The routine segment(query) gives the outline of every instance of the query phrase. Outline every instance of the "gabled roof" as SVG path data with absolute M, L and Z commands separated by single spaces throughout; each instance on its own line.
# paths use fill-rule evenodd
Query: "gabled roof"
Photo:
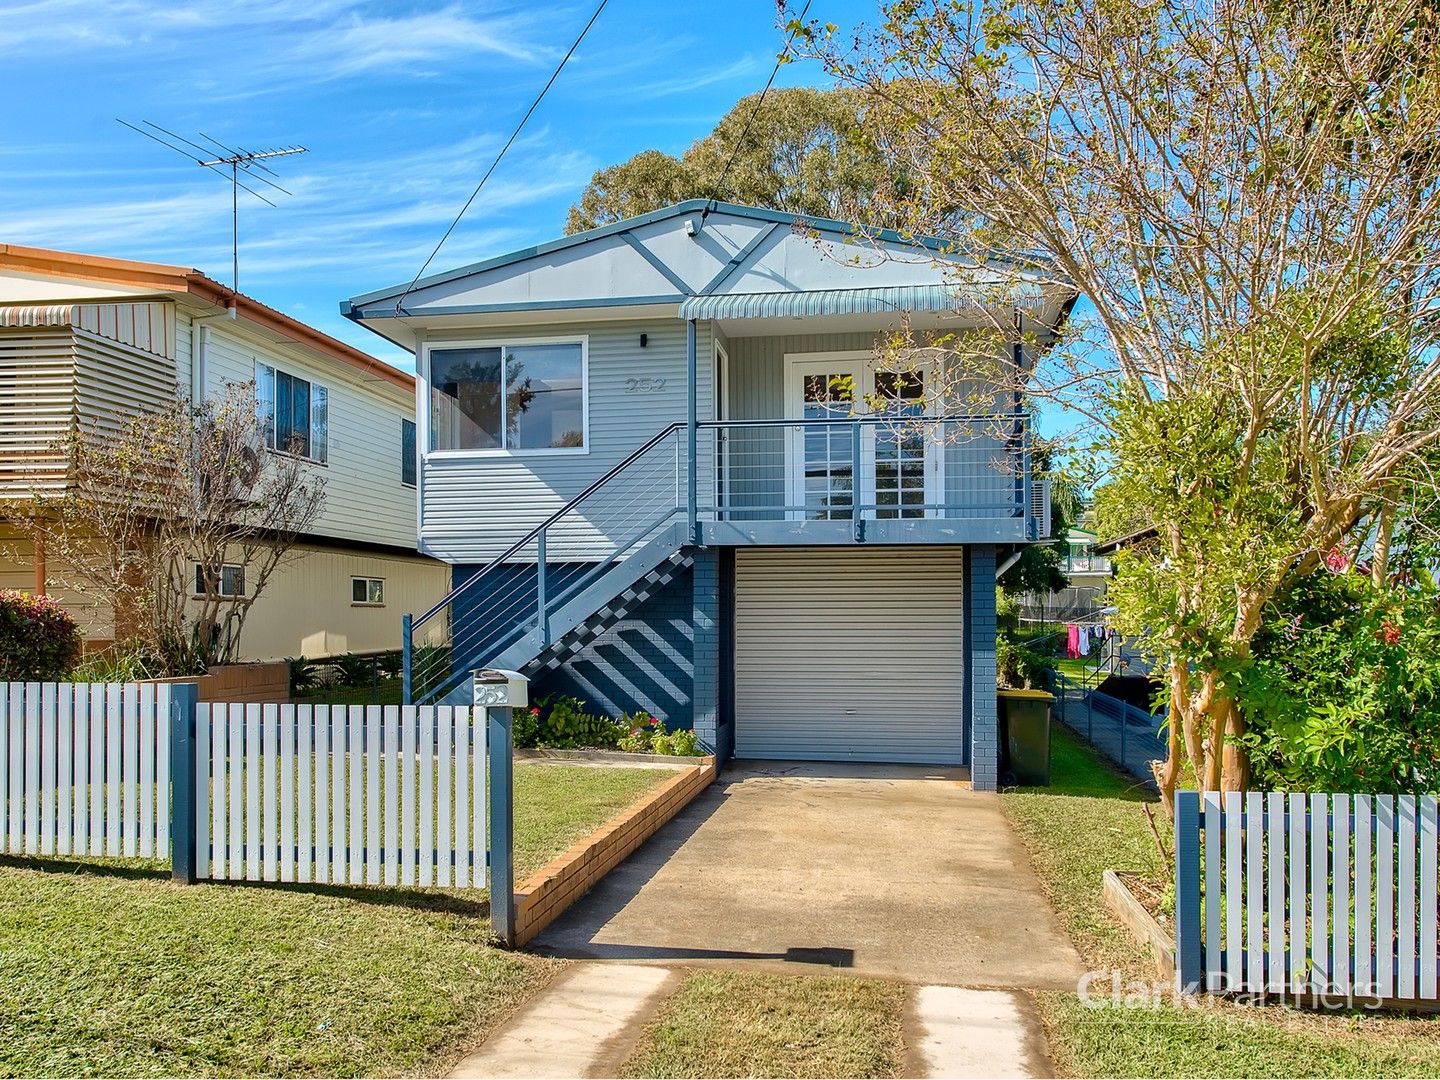
M 958 257 L 944 239 L 909 237 L 891 230 L 861 228 L 837 220 L 705 200 L 691 201 L 420 279 L 411 286 L 400 285 L 359 295 L 340 305 L 343 314 L 396 341 L 428 320 L 496 318 L 515 313 L 566 313 L 600 309 L 685 318 L 767 318 L 788 312 L 823 314 L 921 310 L 951 313 L 981 303 L 1022 304 L 1033 311 L 1046 308 L 1057 323 L 1073 293 L 1039 259 L 995 258 L 980 266 Z
M 413 376 L 253 298 L 237 292 L 192 268 L 10 244 L 0 244 L 0 271 L 107 284 L 133 289 L 133 296 L 180 295 L 221 310 L 234 308 L 237 316 L 269 332 L 375 376 L 411 393 L 415 389 Z

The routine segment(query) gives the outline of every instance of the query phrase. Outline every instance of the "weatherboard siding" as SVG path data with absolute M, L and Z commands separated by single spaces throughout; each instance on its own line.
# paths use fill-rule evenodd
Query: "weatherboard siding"
M 482 330 L 455 329 L 429 335 L 428 344 L 439 345 L 449 341 L 584 337 L 588 338 L 589 445 L 586 452 L 570 454 L 448 455 L 426 456 L 422 466 L 423 492 L 422 551 L 453 563 L 481 563 L 496 556 L 665 427 L 688 417 L 688 367 L 685 322 L 660 319 Z M 609 487 L 568 518 L 551 539 L 547 556 L 553 561 L 598 559 L 612 553 L 616 542 L 641 525 L 647 512 L 658 515 L 676 504 L 674 465 L 686 446 L 683 433 L 670 444 L 653 452 L 632 470 L 629 488 Z M 709 326 L 697 327 L 698 405 L 700 417 L 710 416 L 713 343 Z M 647 334 L 647 346 L 640 347 L 640 334 Z M 677 494 L 684 499 L 683 480 Z
M 401 482 L 401 420 L 414 417 L 414 400 L 396 386 L 341 363 L 325 361 L 304 350 L 286 348 L 245 333 L 227 323 L 210 322 L 205 332 L 204 367 L 207 396 L 223 394 L 226 383 L 248 383 L 254 379 L 257 360 L 328 389 L 328 463 L 314 467 L 325 482 L 325 502 L 318 520 L 310 529 L 313 534 L 415 549 L 416 491 Z

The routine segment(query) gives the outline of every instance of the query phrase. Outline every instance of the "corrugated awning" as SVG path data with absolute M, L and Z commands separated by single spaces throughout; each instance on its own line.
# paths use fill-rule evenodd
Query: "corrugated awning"
M 964 295 L 954 285 L 920 285 L 802 291 L 782 291 L 690 297 L 681 303 L 679 315 L 683 319 L 781 318 L 785 317 L 912 312 L 952 312 L 958 314 L 976 314 L 981 308 L 973 297 Z M 1004 300 L 1006 306 L 1019 306 L 1032 311 L 1044 306 L 1044 295 L 1038 287 L 1022 287 Z

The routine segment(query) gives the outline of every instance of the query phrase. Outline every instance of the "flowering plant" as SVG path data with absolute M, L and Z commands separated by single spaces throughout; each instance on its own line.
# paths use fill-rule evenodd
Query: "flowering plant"
M 0 589 L 0 681 L 58 681 L 68 677 L 80 659 L 83 638 L 74 619 L 54 598 Z

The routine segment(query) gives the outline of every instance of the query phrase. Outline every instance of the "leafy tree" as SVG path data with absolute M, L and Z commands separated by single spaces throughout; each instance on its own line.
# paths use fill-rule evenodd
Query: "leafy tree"
M 827 217 L 856 216 L 868 220 L 870 198 L 886 166 L 860 124 L 864 96 L 850 89 L 791 88 L 770 91 L 761 105 L 758 94 L 742 98 L 718 123 L 712 133 L 694 143 L 679 159 L 651 148 L 625 162 L 598 171 L 569 212 L 566 231 L 571 234 L 649 212 L 691 198 L 718 198 L 754 206 Z
M 1167 804 L 1187 759 L 1205 789 L 1239 789 L 1249 784 L 1239 686 L 1269 599 L 1312 570 L 1329 550 L 1378 534 L 1386 547 L 1396 504 L 1433 493 L 1436 481 L 1416 464 L 1440 438 L 1440 267 L 1440 89 L 1434 64 L 1440 49 L 1432 0 L 1279 4 L 1264 0 L 1053 4 L 1042 0 L 894 0 L 877 29 L 851 46 L 817 23 L 801 28 L 806 42 L 845 84 L 866 92 L 865 127 L 888 161 L 903 163 L 907 185 L 875 194 L 915 234 L 941 234 L 978 269 L 954 271 L 958 284 L 986 292 L 984 332 L 952 342 L 953 367 L 971 379 L 976 364 L 993 373 L 996 347 L 1050 344 L 1053 328 L 1033 325 L 1019 301 L 1041 289 L 1078 288 L 1095 314 L 1073 321 L 1037 372 L 1011 365 L 1012 390 L 1074 407 L 1093 420 L 1098 452 L 1113 464 L 1100 524 L 1152 527 L 1154 540 L 1129 552 L 1111 589 L 1125 629 L 1142 634 L 1162 660 L 1170 691 L 1169 759 L 1156 770 Z
M 40 518 L 55 577 L 65 587 L 94 596 L 114 613 L 117 644 L 156 657 L 169 675 L 187 675 L 234 659 L 247 615 L 301 535 L 309 531 L 324 505 L 324 479 L 299 454 L 267 451 L 253 384 L 244 384 L 196 405 L 181 398 L 162 408 L 122 421 L 114 428 L 77 430 L 69 441 L 70 483 L 65 495 Z M 225 566 L 240 567 L 240 578 L 225 575 Z

